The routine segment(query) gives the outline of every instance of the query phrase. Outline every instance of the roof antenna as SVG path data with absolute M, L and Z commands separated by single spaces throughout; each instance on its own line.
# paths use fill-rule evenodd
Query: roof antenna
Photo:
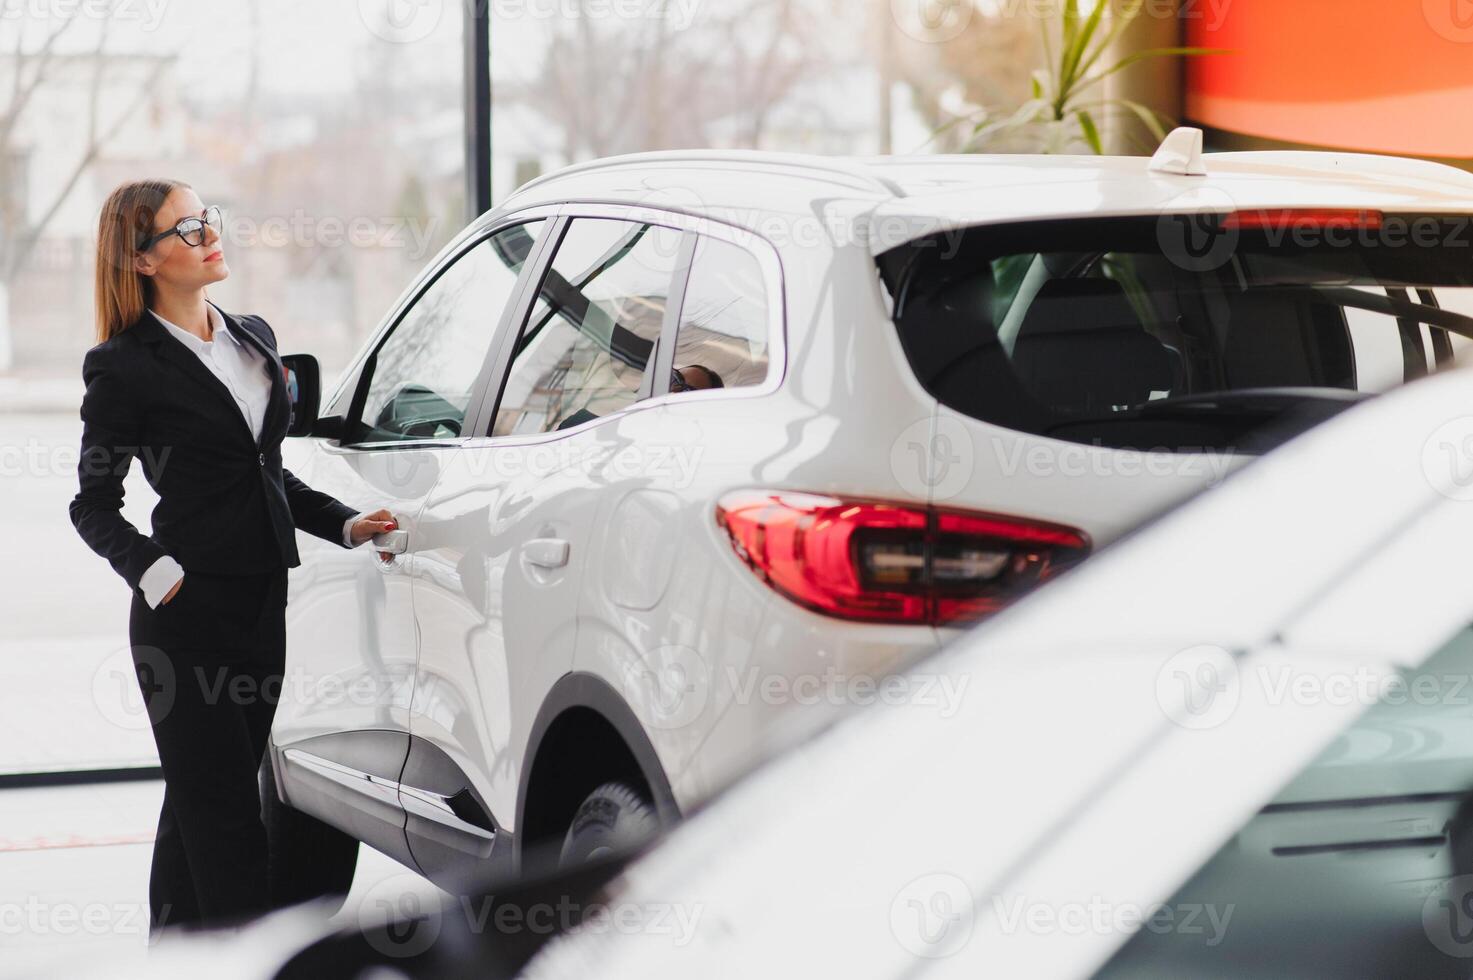
M 1207 174 L 1203 153 L 1203 133 L 1200 129 L 1189 127 L 1180 127 L 1168 134 L 1148 165 L 1148 170 L 1152 172 L 1186 176 L 1203 176 Z

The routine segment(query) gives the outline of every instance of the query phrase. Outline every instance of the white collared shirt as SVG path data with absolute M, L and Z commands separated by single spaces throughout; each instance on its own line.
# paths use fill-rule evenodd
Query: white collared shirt
M 207 342 L 151 310 L 152 315 L 164 326 L 167 332 L 195 354 L 231 393 L 250 429 L 253 438 L 259 440 L 271 391 L 270 363 L 262 353 L 249 344 L 243 343 L 229 330 L 220 311 L 207 301 L 207 312 L 214 338 Z M 154 609 L 184 575 L 184 570 L 172 556 L 165 555 L 154 562 L 141 576 L 139 586 L 149 606 Z M 360 512 L 344 522 L 343 543 L 352 548 L 351 529 L 353 524 L 368 512 Z

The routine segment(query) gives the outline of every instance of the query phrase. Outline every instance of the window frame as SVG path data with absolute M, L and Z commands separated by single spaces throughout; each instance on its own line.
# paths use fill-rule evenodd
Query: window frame
M 492 380 L 496 355 L 504 344 L 506 334 L 517 321 L 533 270 L 539 269 L 549 236 L 556 230 L 558 207 L 543 205 L 507 213 L 491 221 L 468 228 L 446 245 L 406 288 L 346 370 L 325 402 L 330 413 L 347 399 L 342 412 L 346 432 L 361 418 L 377 355 L 417 303 L 451 266 L 497 235 L 515 226 L 543 220 L 544 232 L 535 241 L 511 291 L 470 392 L 466 420 L 459 435 L 370 442 L 352 442 L 345 439 L 323 440 L 323 444 L 347 453 L 401 449 L 456 448 L 471 440 L 484 424 L 485 393 Z
M 533 270 L 531 256 L 523 273 L 530 272 L 519 299 L 515 326 L 502 332 L 491 378 L 478 411 L 474 439 L 504 446 L 555 441 L 633 412 L 674 404 L 691 404 L 712 399 L 749 398 L 770 395 L 779 388 L 787 372 L 787 329 L 784 272 L 777 247 L 760 233 L 712 218 L 642 206 L 600 201 L 569 201 L 557 207 L 557 218 L 539 242 Z M 491 432 L 509 374 L 512 354 L 524 331 L 544 276 L 569 225 L 577 218 L 599 218 L 665 226 L 683 233 L 672 277 L 669 301 L 653 353 L 654 367 L 633 403 L 609 414 L 571 427 L 540 433 L 526 433 L 492 436 Z M 730 243 L 748 252 L 759 263 L 766 295 L 769 331 L 767 376 L 761 384 L 729 389 L 715 389 L 670 393 L 669 375 L 693 257 L 698 238 L 703 235 Z

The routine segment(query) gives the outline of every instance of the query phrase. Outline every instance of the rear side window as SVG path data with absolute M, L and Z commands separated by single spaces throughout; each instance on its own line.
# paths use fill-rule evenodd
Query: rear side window
M 578 218 L 571 222 L 540 285 L 538 298 L 518 339 L 493 426 L 493 435 L 541 433 L 570 427 L 611 414 L 635 403 L 661 330 L 682 234 L 665 226 L 597 218 Z
M 737 388 L 761 384 L 768 374 L 770 330 L 768 297 L 758 259 L 742 247 L 703 235 L 697 242 L 682 305 L 673 360 L 672 392 L 717 388 Z
M 1172 219 L 1107 219 L 986 227 L 912 243 L 880 257 L 881 269 L 896 301 L 895 319 L 908 358 L 920 381 L 945 405 L 984 421 L 1031 434 L 1101 446 L 1176 451 L 1265 449 L 1367 396 L 1455 363 L 1473 331 L 1473 320 L 1462 313 L 1473 295 L 1466 220 L 1411 216 L 1395 220 L 1422 233 L 1378 241 L 1381 229 L 1318 235 L 1267 228 L 1234 228 L 1229 251 L 1203 256 L 1176 247 Z M 1181 216 L 1182 222 L 1218 221 L 1219 216 Z

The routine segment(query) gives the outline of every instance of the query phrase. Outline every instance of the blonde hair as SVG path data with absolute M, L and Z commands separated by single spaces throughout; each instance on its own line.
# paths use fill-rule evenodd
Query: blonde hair
M 99 220 L 95 274 L 96 339 L 100 343 L 117 335 L 142 316 L 153 296 L 153 280 L 135 270 L 135 258 L 139 253 L 138 244 L 154 233 L 153 222 L 169 195 L 177 189 L 190 187 L 185 182 L 171 179 L 147 179 L 124 183 L 114 189 L 103 204 Z

